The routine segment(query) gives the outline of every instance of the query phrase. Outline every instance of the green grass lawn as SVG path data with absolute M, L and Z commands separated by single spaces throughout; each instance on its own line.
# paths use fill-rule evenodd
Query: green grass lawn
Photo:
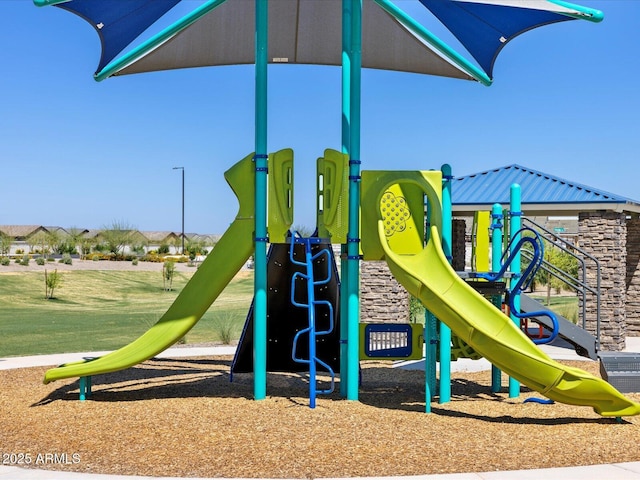
M 550 297 L 550 302 L 549 309 L 561 315 L 575 324 L 578 320 L 578 297 L 575 295 L 559 295 L 553 296 Z M 546 306 L 546 295 L 533 294 L 531 297 Z
M 176 272 L 173 283 L 173 291 L 163 291 L 162 273 L 141 271 L 76 271 L 63 272 L 62 286 L 55 291 L 55 299 L 45 300 L 44 274 L 37 272 L 0 273 L 0 357 L 24 355 L 117 349 L 129 343 L 140 335 L 158 320 L 177 296 L 192 274 Z M 244 272 L 232 281 L 204 316 L 186 336 L 186 343 L 195 343 L 220 341 L 220 329 L 231 323 L 232 339 L 239 338 L 253 294 L 253 273 Z

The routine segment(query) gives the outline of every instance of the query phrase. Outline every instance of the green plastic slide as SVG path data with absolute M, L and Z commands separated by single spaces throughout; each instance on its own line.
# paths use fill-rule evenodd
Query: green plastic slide
M 421 252 L 413 255 L 400 255 L 391 250 L 386 238 L 383 222 L 378 220 L 378 236 L 385 253 L 385 258 L 394 276 L 411 294 L 420 299 L 424 306 L 451 328 L 454 333 L 500 369 L 529 387 L 553 400 L 567 404 L 590 406 L 600 415 L 620 417 L 640 414 L 640 405 L 625 397 L 607 382 L 579 369 L 566 366 L 554 361 L 528 339 L 512 321 L 462 280 L 450 266 L 443 252 L 440 240 L 440 233 L 437 226 L 431 226 L 429 242 Z
M 76 377 L 83 377 L 116 371 L 128 368 L 151 358 L 168 348 L 179 340 L 194 326 L 249 258 L 253 251 L 254 211 L 254 182 L 246 180 L 253 178 L 252 153 L 226 172 L 224 176 L 238 198 L 240 207 L 237 217 L 198 269 L 167 311 L 156 324 L 136 340 L 120 349 L 96 359 L 62 365 L 47 371 L 44 378 L 44 384 L 60 379 Z

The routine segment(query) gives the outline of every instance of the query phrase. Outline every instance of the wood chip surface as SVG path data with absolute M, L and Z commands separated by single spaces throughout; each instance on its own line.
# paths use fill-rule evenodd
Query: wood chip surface
M 506 390 L 495 395 L 490 392 L 490 372 L 453 373 L 452 402 L 444 404 L 433 403 L 432 414 L 424 414 L 424 372 L 394 369 L 389 362 L 363 362 L 360 402 L 342 401 L 337 393 L 320 397 L 315 410 L 308 408 L 308 376 L 293 374 L 268 374 L 268 399 L 252 401 L 253 375 L 237 374 L 229 384 L 230 357 L 210 357 L 178 360 L 153 360 L 124 371 L 95 377 L 91 400 L 78 402 L 78 379 L 42 385 L 45 368 L 36 368 L 0 371 L 0 452 L 4 464 L 15 464 L 22 455 L 24 467 L 81 472 L 157 476 L 273 478 L 303 478 L 406 475 L 525 469 L 640 461 L 640 418 L 628 417 L 621 422 L 598 416 L 588 407 L 523 403 L 524 397 L 540 395 L 525 388 L 518 399 L 509 399 Z M 564 362 L 598 375 L 597 362 Z M 640 400 L 640 394 L 630 394 L 631 399 Z

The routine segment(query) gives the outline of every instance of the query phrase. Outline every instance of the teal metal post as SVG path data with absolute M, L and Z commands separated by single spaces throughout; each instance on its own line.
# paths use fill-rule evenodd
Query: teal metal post
M 425 308 L 425 326 L 424 330 L 425 352 L 425 413 L 431 413 L 432 409 L 432 398 L 436 390 L 436 385 L 437 377 L 436 366 L 438 359 L 438 320 L 432 312 Z M 434 206 L 427 203 L 426 207 L 425 244 L 430 241 L 431 212 Z
M 348 296 L 348 314 L 347 318 L 348 328 L 347 350 L 348 354 L 347 379 L 347 400 L 358 400 L 359 338 L 359 313 L 360 307 L 359 282 L 359 229 L 360 217 L 359 213 L 360 193 L 360 143 L 361 87 L 361 44 L 362 22 L 362 0 L 352 0 L 351 9 L 351 41 L 350 52 L 351 56 L 350 71 L 350 130 L 349 153 L 349 216 L 347 240 Z
M 510 213 L 511 253 L 515 253 L 510 269 L 513 275 L 511 281 L 515 283 L 518 279 L 521 269 L 521 256 L 519 252 L 516 252 L 516 246 L 520 238 L 519 231 L 521 227 L 521 218 L 522 214 L 521 207 L 521 189 L 519 184 L 512 184 L 510 188 Z M 520 393 L 520 383 L 516 380 L 510 377 L 509 380 L 509 397 L 514 398 L 518 397 Z M 519 312 L 520 306 L 520 297 L 519 293 L 513 299 L 513 305 Z M 511 317 L 519 329 L 520 324 L 520 320 L 512 314 Z
M 256 0 L 256 49 L 255 67 L 256 71 L 255 86 L 255 247 L 254 296 L 254 396 L 256 400 L 266 399 L 266 370 L 267 356 L 266 352 L 267 338 L 266 318 L 267 314 L 267 257 L 266 253 L 267 235 L 266 219 L 267 215 L 267 96 L 268 0 Z
M 350 154 L 351 97 L 351 24 L 352 20 L 351 9 L 351 0 L 343 0 L 342 9 L 342 122 L 342 152 Z M 348 331 L 348 321 L 340 321 L 340 397 L 347 398 L 348 372 L 348 353 L 347 349 Z M 341 262 L 340 310 L 342 319 L 348 319 L 348 282 L 349 278 L 347 257 L 348 249 L 346 244 L 341 244 Z
M 430 311 L 425 310 L 425 370 L 425 413 L 431 413 L 431 404 L 433 393 L 436 387 L 436 373 L 437 351 L 437 319 Z
M 443 251 L 449 262 L 452 263 L 452 207 L 451 190 L 452 170 L 450 165 L 444 164 L 441 168 L 443 176 L 442 203 L 442 241 Z M 439 344 L 440 352 L 440 388 L 439 403 L 449 403 L 451 396 L 451 329 L 441 321 L 440 326 L 440 340 Z
M 492 240 L 491 247 L 492 251 L 491 258 L 491 268 L 492 272 L 498 272 L 501 268 L 502 246 L 503 224 L 503 219 L 502 206 L 497 203 L 493 205 L 491 215 L 492 219 L 491 226 L 491 236 Z M 492 378 L 491 391 L 495 393 L 499 392 L 502 388 L 501 371 L 492 364 Z

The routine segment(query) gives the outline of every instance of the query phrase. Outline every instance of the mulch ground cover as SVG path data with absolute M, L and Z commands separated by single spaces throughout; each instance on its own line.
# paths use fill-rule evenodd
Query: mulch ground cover
M 308 408 L 308 377 L 295 374 L 268 374 L 268 399 L 252 401 L 253 381 L 251 374 L 239 374 L 229 383 L 230 357 L 208 357 L 177 360 L 152 360 L 128 370 L 94 377 L 93 396 L 85 402 L 78 401 L 78 379 L 42 385 L 45 367 L 0 371 L 0 461 L 26 467 L 82 472 L 158 476 L 274 478 L 297 478 L 412 475 L 560 467 L 640 460 L 640 418 L 624 418 L 621 423 L 595 414 L 590 408 L 553 404 L 523 403 L 524 398 L 540 395 L 524 388 L 521 397 L 509 400 L 506 390 L 496 394 L 490 393 L 490 372 L 453 373 L 452 402 L 444 404 L 433 403 L 432 414 L 424 414 L 424 372 L 399 370 L 384 362 L 363 362 L 360 402 L 342 401 L 337 393 L 320 397 L 314 410 Z M 598 375 L 598 362 L 562 362 Z M 640 394 L 628 395 L 640 401 Z

